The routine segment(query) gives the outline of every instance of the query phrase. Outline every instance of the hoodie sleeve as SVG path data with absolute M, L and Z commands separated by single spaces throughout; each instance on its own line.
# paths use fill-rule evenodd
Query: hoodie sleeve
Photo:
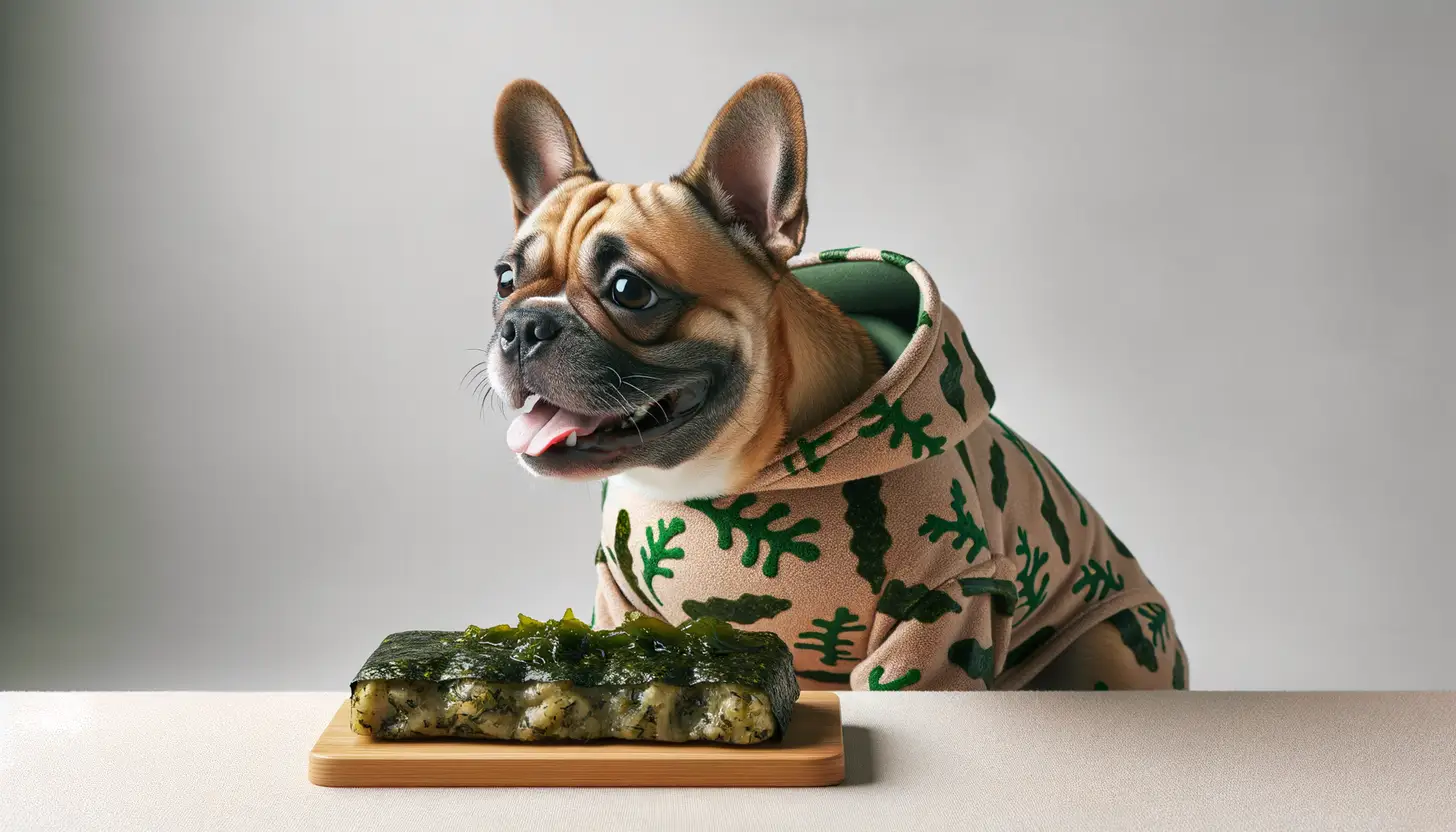
M 966 568 L 960 575 L 933 588 L 923 584 L 908 586 L 893 579 L 880 598 L 867 655 L 852 672 L 850 681 L 852 690 L 989 690 L 1007 662 L 1016 592 L 1012 579 L 1016 570 L 1004 555 L 991 555 Z

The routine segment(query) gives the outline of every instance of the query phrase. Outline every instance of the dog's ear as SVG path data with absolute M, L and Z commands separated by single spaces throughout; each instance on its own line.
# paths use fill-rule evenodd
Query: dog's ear
M 560 183 L 575 176 L 585 175 L 595 179 L 596 174 L 566 113 L 553 95 L 541 84 L 529 79 L 519 79 L 508 85 L 501 93 L 495 111 L 495 140 L 498 157 L 511 187 L 514 212 L 517 226 Z
M 730 224 L 741 223 L 775 256 L 786 261 L 802 248 L 807 226 L 806 177 L 807 142 L 801 98 L 793 82 L 781 74 L 765 74 L 750 81 L 725 104 L 709 128 L 692 165 L 675 179 L 692 187 L 710 206 L 720 221 Z

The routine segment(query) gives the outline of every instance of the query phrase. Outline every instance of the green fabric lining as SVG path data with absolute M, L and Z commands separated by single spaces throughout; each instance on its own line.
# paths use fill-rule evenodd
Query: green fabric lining
M 903 352 L 917 326 L 921 303 L 919 288 L 914 279 L 902 267 L 879 261 L 842 261 L 811 265 L 794 270 L 794 274 L 801 282 L 822 294 L 860 324 L 886 360 L 886 366 L 892 365 Z
M 847 315 L 862 327 L 876 348 L 887 368 L 896 361 L 908 345 L 912 335 L 889 321 L 876 316 L 853 314 Z

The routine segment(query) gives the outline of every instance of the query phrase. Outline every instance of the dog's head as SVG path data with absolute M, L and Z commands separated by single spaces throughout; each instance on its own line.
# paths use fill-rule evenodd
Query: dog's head
M 784 76 L 764 75 L 747 84 L 720 110 L 689 168 L 665 183 L 625 184 L 600 180 L 563 108 L 545 88 L 529 79 L 511 83 L 500 96 L 494 125 L 497 151 L 511 188 L 517 234 L 496 265 L 495 335 L 487 348 L 490 385 L 509 406 L 526 409 L 508 428 L 508 443 L 532 473 L 579 480 L 623 474 L 650 492 L 677 497 L 723 494 L 767 462 L 790 426 L 791 350 L 785 346 L 784 285 L 794 284 L 785 264 L 802 246 L 806 227 L 806 142 L 801 100 L 794 85 Z

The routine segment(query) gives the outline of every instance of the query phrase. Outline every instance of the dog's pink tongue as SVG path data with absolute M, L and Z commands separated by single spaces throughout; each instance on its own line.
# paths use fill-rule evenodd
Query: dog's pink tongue
M 554 445 L 563 441 L 574 431 L 579 437 L 592 433 L 611 416 L 577 413 L 559 408 L 544 401 L 538 401 L 532 409 L 517 416 L 507 430 L 507 444 L 514 453 L 538 456 Z

